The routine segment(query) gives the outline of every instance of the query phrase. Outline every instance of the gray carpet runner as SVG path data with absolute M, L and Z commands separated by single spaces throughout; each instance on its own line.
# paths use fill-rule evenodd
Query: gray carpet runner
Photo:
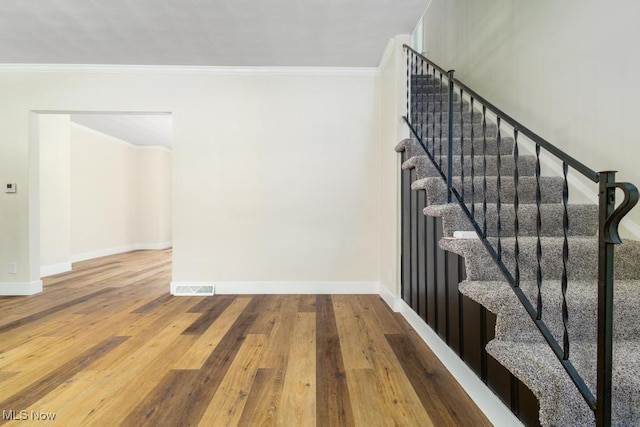
M 426 191 L 427 205 L 423 214 L 442 218 L 444 238 L 439 242 L 440 248 L 464 256 L 467 279 L 459 285 L 459 291 L 497 315 L 495 337 L 486 347 L 487 352 L 531 389 L 540 402 L 539 422 L 546 426 L 595 426 L 594 415 L 539 332 L 479 239 L 453 239 L 454 231 L 473 231 L 473 227 L 457 203 L 447 204 L 447 187 L 416 138 L 400 141 L 395 151 L 407 153 L 402 169 L 415 169 L 417 178 L 412 184 L 413 191 Z M 480 110 L 473 113 L 473 138 L 469 105 L 465 102 L 460 126 L 460 104 L 457 98 L 454 107 L 454 148 L 453 173 L 456 186 L 464 188 L 464 197 L 469 209 L 473 207 L 478 224 L 486 223 L 488 239 L 497 243 L 497 195 L 501 198 L 501 244 L 504 263 L 513 271 L 515 238 L 514 219 L 513 138 L 504 137 L 497 143 L 495 124 L 482 124 Z M 569 204 L 569 260 L 566 269 L 569 280 L 567 298 L 569 313 L 570 359 L 594 394 L 596 389 L 597 229 L 597 205 Z M 616 247 L 614 323 L 613 424 L 619 426 L 640 426 L 640 271 L 640 242 L 626 241 Z M 563 232 L 562 217 L 562 177 L 541 177 L 541 233 L 543 285 L 541 293 L 543 302 L 543 319 L 557 340 L 562 343 L 561 289 Z M 537 296 L 536 220 L 537 216 L 536 198 L 535 157 L 521 155 L 518 160 L 519 230 L 518 238 L 521 288 L 535 307 Z M 446 175 L 448 96 L 436 81 L 414 77 L 412 87 L 412 124 L 419 133 L 432 156 L 441 164 Z M 500 169 L 502 175 L 498 187 L 498 151 L 502 154 Z M 482 140 L 483 127 L 487 129 L 487 140 Z M 473 166 L 475 180 L 470 180 Z M 483 167 L 486 172 L 486 180 L 482 178 Z M 485 153 L 487 164 L 481 159 Z

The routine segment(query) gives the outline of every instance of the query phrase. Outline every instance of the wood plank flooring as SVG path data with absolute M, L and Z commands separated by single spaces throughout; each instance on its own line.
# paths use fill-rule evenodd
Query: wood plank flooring
M 171 250 L 133 252 L 74 264 L 73 272 L 45 279 L 43 294 L 26 297 L 0 297 L 0 425 L 65 425 L 182 426 L 258 426 L 482 426 L 490 423 L 402 317 L 392 312 L 377 295 L 220 295 L 212 297 L 173 297 L 168 294 L 171 271 Z

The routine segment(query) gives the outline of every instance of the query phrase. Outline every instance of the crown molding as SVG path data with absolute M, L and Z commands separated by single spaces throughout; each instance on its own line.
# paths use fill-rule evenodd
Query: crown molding
M 119 74 L 164 74 L 221 75 L 233 76 L 238 75 L 261 76 L 379 76 L 379 71 L 377 67 L 259 67 L 205 66 L 159 65 L 127 65 L 105 64 L 0 64 L 0 73 L 96 73 Z

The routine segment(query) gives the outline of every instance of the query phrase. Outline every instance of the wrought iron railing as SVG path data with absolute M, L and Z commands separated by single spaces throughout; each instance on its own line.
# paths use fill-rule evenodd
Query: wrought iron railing
M 548 142 L 505 113 L 456 78 L 453 70 L 447 71 L 405 44 L 407 54 L 407 113 L 404 120 L 439 174 L 447 183 L 447 201 L 456 201 L 469 219 L 479 238 L 554 353 L 595 415 L 597 426 L 611 425 L 612 352 L 613 338 L 613 309 L 614 245 L 621 243 L 618 228 L 620 221 L 638 201 L 638 190 L 633 184 L 615 181 L 615 171 L 596 172 Z M 569 312 L 566 297 L 568 282 L 567 266 L 569 258 L 569 187 L 568 174 L 570 168 L 599 186 L 598 249 L 597 369 L 595 396 L 570 360 L 570 339 L 568 331 Z M 542 276 L 541 211 L 542 197 L 541 151 L 561 163 L 563 183 L 562 190 L 562 271 L 561 278 L 562 310 L 562 344 L 557 340 L 543 319 Z M 525 135 L 535 148 L 536 259 L 536 276 L 537 294 L 534 305 L 521 289 L 519 230 L 519 178 L 520 135 Z M 508 201 L 513 204 L 513 265 L 509 267 L 503 258 L 501 185 L 504 178 L 501 170 L 504 155 L 500 148 L 503 137 L 501 127 L 505 122 L 513 130 L 513 149 L 510 155 L 513 162 L 513 199 Z M 487 200 L 487 134 L 489 113 L 496 124 L 496 200 Z M 453 180 L 454 142 L 454 108 L 458 108 L 460 134 L 455 138 L 460 144 L 459 182 Z M 489 202 L 495 203 L 497 219 L 492 237 L 488 235 L 487 206 Z M 471 124 L 469 132 L 470 148 L 465 152 L 465 114 Z M 616 188 L 623 190 L 624 198 L 616 209 Z M 480 115 L 481 135 L 476 134 L 474 122 L 476 115 Z M 471 166 L 465 177 L 465 153 L 469 153 Z M 482 141 L 482 153 L 476 153 L 475 140 L 479 136 Z M 475 159 L 481 155 L 481 170 L 477 172 Z M 424 86 L 421 90 L 413 91 L 413 85 Z M 446 149 L 446 165 L 442 164 Z M 478 192 L 483 193 L 479 201 Z M 411 120 L 415 116 L 421 120 Z

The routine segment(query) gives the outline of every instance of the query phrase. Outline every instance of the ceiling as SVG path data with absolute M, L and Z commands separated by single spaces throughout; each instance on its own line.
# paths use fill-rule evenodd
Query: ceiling
M 124 0 L 1 0 L 0 5 L 0 63 L 171 65 L 236 66 L 313 66 L 370 67 L 376 66 L 389 39 L 398 34 L 410 34 L 426 8 L 427 0 Z
M 71 121 L 75 123 L 117 138 L 138 146 L 162 146 L 171 150 L 172 144 L 172 118 L 170 114 L 124 114 L 84 113 L 82 114 L 71 114 Z

